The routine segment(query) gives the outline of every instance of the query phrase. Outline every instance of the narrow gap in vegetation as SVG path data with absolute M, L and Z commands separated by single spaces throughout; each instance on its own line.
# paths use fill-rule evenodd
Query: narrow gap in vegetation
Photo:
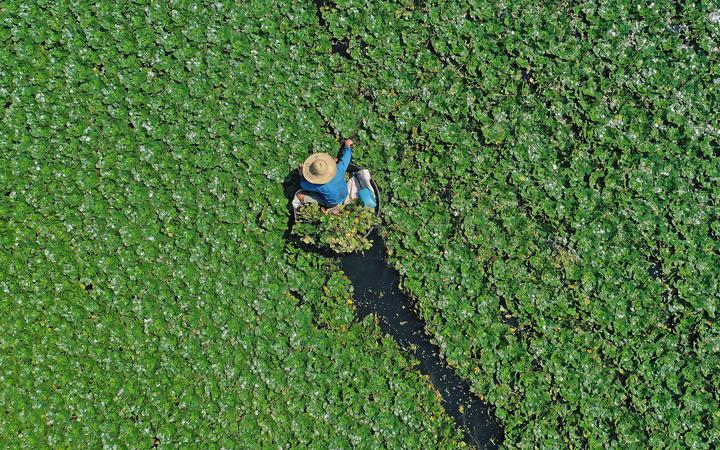
M 351 56 L 349 52 L 349 40 L 347 38 L 337 41 L 333 41 L 332 46 L 332 52 L 339 55 L 345 57 L 343 58 L 351 59 Z
M 503 431 L 495 415 L 493 407 L 483 401 L 471 391 L 469 382 L 459 377 L 441 356 L 440 348 L 432 342 L 425 330 L 425 325 L 414 311 L 414 302 L 399 290 L 399 273 L 387 265 L 384 241 L 376 231 L 372 233 L 373 247 L 363 254 L 355 253 L 342 256 L 341 267 L 353 284 L 355 302 L 359 321 L 370 314 L 375 314 L 381 330 L 394 338 L 396 342 L 419 361 L 418 369 L 428 378 L 441 397 L 443 407 L 462 429 L 467 443 L 479 449 L 487 449 L 498 448 L 503 440 Z

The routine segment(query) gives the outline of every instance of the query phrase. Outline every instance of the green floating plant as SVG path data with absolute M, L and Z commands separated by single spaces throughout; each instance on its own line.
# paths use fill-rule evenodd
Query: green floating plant
M 374 209 L 364 207 L 358 203 L 352 203 L 343 208 L 336 214 L 324 212 L 318 203 L 313 203 L 299 207 L 297 213 L 297 220 L 292 229 L 292 234 L 298 237 L 304 243 L 331 250 L 339 254 L 367 250 L 372 246 L 372 241 L 366 237 L 367 233 L 376 225 L 380 223 L 380 219 L 375 213 Z

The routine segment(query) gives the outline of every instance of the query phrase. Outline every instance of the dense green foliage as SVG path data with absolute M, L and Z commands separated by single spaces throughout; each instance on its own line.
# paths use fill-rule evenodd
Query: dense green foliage
M 316 12 L 311 3 L 294 4 L 281 11 L 265 2 L 127 4 L 123 2 L 9 2 L 0 4 L 0 187 L 0 410 L 0 444 L 5 448 L 130 446 L 134 448 L 301 447 L 325 448 L 458 446 L 458 432 L 452 421 L 444 414 L 433 391 L 391 340 L 383 337 L 372 321 L 354 324 L 349 282 L 319 257 L 292 249 L 283 239 L 288 220 L 288 201 L 283 195 L 282 178 L 305 157 L 311 147 L 333 141 L 322 137 L 322 117 L 313 107 L 333 90 L 329 45 L 315 46 L 318 32 Z M 300 87 L 314 85 L 317 90 L 310 98 L 298 96 Z M 293 141 L 278 150 L 278 140 Z
M 405 288 L 417 298 L 421 313 L 449 361 L 472 382 L 477 393 L 496 405 L 510 444 L 521 447 L 606 446 L 615 448 L 716 447 L 720 444 L 720 353 L 720 325 L 717 320 L 720 293 L 720 88 L 720 9 L 713 2 L 528 2 L 423 2 L 419 10 L 409 2 L 402 5 L 339 1 L 322 14 L 331 30 L 349 43 L 349 55 L 364 78 L 360 87 L 374 103 L 364 123 L 364 146 L 374 149 L 372 162 L 366 162 L 382 186 L 391 186 L 384 208 L 388 239 Z
M 339 254 L 366 250 L 372 247 L 372 242 L 366 235 L 374 226 L 380 223 L 380 219 L 375 213 L 375 209 L 363 207 L 357 200 L 342 208 L 336 213 L 331 214 L 322 211 L 318 203 L 312 203 L 301 206 L 297 211 L 297 220 L 292 229 L 292 234 L 296 236 L 304 243 L 331 250 Z
M 290 217 L 282 183 L 311 150 L 327 151 L 357 131 L 355 158 L 371 171 L 386 195 L 384 214 L 392 259 L 446 357 L 498 411 L 510 447 L 631 447 L 720 446 L 720 325 L 717 320 L 720 291 L 720 86 L 720 6 L 710 1 L 682 2 L 396 1 L 337 0 L 317 9 L 310 1 L 137 4 L 9 1 L 0 5 L 0 147 L 0 312 L 2 316 L 0 405 L 12 414 L 0 415 L 0 440 L 31 445 L 165 444 L 210 443 L 349 445 L 452 447 L 456 438 L 428 388 L 371 323 L 352 324 L 347 281 L 318 257 L 301 253 L 282 239 Z

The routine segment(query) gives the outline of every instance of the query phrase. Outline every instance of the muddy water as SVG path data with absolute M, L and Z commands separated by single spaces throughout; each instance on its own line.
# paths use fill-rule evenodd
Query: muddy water
M 468 382 L 457 376 L 440 356 L 438 347 L 432 343 L 424 331 L 424 325 L 420 320 L 414 310 L 412 301 L 399 290 L 399 273 L 387 265 L 384 241 L 374 232 L 372 237 L 374 241 L 374 246 L 363 254 L 354 254 L 343 256 L 341 260 L 342 268 L 354 286 L 354 298 L 360 319 L 370 314 L 376 314 L 382 331 L 391 336 L 420 362 L 419 369 L 422 373 L 428 375 L 435 388 L 441 393 L 443 406 L 449 415 L 453 417 L 464 432 L 467 443 L 479 448 L 497 448 L 502 441 L 503 435 L 502 430 L 494 414 L 494 409 L 472 393 Z

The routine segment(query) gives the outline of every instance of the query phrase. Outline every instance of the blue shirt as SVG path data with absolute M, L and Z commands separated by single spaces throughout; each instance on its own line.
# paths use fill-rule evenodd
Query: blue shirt
M 337 170 L 333 179 L 324 184 L 315 184 L 308 181 L 301 176 L 300 186 L 303 190 L 317 192 L 320 197 L 320 203 L 326 206 L 331 207 L 343 203 L 348 194 L 347 186 L 344 175 L 351 160 L 352 152 L 351 148 L 346 146 L 341 159 L 337 164 Z

